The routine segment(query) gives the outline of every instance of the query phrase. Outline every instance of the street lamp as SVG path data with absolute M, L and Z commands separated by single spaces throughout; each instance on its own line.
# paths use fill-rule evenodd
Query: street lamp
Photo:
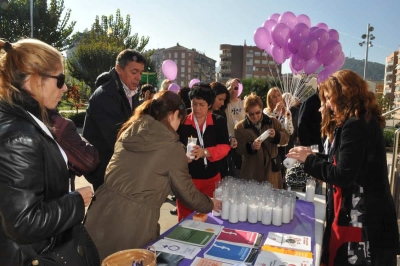
M 371 24 L 368 24 L 367 30 L 367 34 L 363 34 L 361 37 L 363 38 L 361 39 L 367 39 L 363 41 L 358 44 L 362 47 L 365 43 L 366 47 L 366 51 L 364 67 L 364 81 L 366 77 L 367 62 L 368 60 L 368 49 L 373 46 L 371 41 L 375 39 L 375 36 L 371 33 L 374 29 L 375 28 L 369 25 Z
M 30 16 L 31 32 L 31 38 L 33 38 L 33 0 L 30 0 Z

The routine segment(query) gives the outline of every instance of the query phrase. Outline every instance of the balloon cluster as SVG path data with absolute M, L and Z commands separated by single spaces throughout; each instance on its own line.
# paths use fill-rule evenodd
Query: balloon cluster
M 263 23 L 262 27 L 257 28 L 254 33 L 254 40 L 258 48 L 268 53 L 279 64 L 283 64 L 287 59 L 291 59 L 289 65 L 294 74 L 303 72 L 309 75 L 316 72 L 322 66 L 324 67 L 318 74 L 318 83 L 322 82 L 345 63 L 345 58 L 339 38 L 339 33 L 334 29 L 329 29 L 325 23 L 319 23 L 311 27 L 311 20 L 307 15 L 303 14 L 297 16 L 293 13 L 288 11 L 281 14 L 276 13 L 272 15 Z

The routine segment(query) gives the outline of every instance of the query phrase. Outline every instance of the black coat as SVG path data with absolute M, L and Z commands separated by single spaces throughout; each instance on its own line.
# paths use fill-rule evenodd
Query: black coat
M 119 77 L 115 69 L 113 69 L 108 73 L 104 73 L 99 76 L 96 85 L 100 85 L 90 97 L 85 119 L 83 130 L 83 137 L 97 149 L 100 157 L 100 163 L 96 170 L 90 174 L 85 176 L 88 181 L 93 184 L 95 190 L 104 182 L 105 171 L 114 151 L 114 145 L 116 141 L 117 135 L 121 127 L 132 115 L 133 111 L 139 104 L 139 92 L 132 97 L 132 110 Z
M 322 117 L 320 112 L 318 111 L 321 105 L 321 102 L 318 95 L 318 91 L 317 91 L 303 102 L 300 107 L 298 118 L 298 124 L 297 135 L 302 146 L 308 146 L 316 144 L 320 145 L 319 146 L 319 151 L 322 152 L 323 150 L 323 145 L 321 137 L 321 125 Z
M 65 231 L 82 221 L 85 211 L 83 199 L 78 192 L 69 193 L 69 174 L 65 162 L 55 141 L 45 133 L 29 114 L 24 110 L 28 110 L 37 117 L 40 117 L 37 102 L 30 98 L 31 105 L 27 107 L 12 106 L 0 100 L 0 218 L 0 265 L 27 265 L 32 259 L 21 251 L 18 244 L 30 244 L 37 253 L 60 243 Z
M 336 218 L 339 226 L 351 228 L 352 216 L 357 213 L 355 222 L 362 225 L 363 240 L 367 234 L 368 236 L 372 265 L 377 266 L 384 265 L 389 266 L 396 265 L 396 252 L 398 248 L 399 234 L 395 209 L 389 186 L 385 147 L 383 133 L 377 121 L 373 118 L 368 124 L 365 119 L 349 118 L 342 127 L 337 129 L 330 153 L 328 162 L 323 158 L 310 154 L 305 161 L 305 172 L 327 183 L 328 190 L 327 197 L 327 221 L 324 239 L 324 248 L 332 247 L 333 240 L 338 231 L 333 228 L 331 236 L 332 221 Z M 347 245 L 342 245 L 337 254 L 335 265 L 347 265 Z M 327 260 L 326 248 L 321 261 Z M 342 238 L 350 236 L 339 233 Z M 334 203 L 338 204 L 335 210 Z M 339 215 L 334 215 L 336 210 Z

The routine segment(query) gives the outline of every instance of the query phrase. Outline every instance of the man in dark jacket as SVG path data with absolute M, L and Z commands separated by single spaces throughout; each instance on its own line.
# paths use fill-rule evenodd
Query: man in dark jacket
M 115 67 L 110 72 L 102 73 L 97 79 L 95 84 L 97 88 L 90 98 L 86 114 L 83 130 L 83 137 L 86 139 L 98 150 L 100 158 L 100 163 L 96 170 L 90 174 L 85 176 L 88 181 L 93 185 L 95 191 L 104 181 L 105 170 L 112 156 L 118 132 L 123 124 L 131 117 L 136 107 L 140 104 L 139 97 L 138 87 L 146 60 L 139 52 L 129 49 L 121 51 L 117 58 Z

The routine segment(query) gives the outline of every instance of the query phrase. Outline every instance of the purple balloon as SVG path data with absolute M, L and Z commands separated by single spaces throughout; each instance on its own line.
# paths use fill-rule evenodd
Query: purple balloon
M 192 88 L 194 84 L 201 82 L 199 81 L 201 80 L 194 78 L 196 79 L 192 79 L 189 83 L 189 88 Z
M 269 43 L 266 47 L 264 51 L 270 55 L 272 56 L 272 43 Z
M 311 26 L 311 22 L 310 18 L 306 15 L 305 14 L 301 14 L 297 16 L 297 23 L 302 23 L 306 24 L 310 29 Z
M 342 51 L 342 47 L 340 43 L 338 41 L 334 40 L 329 40 L 327 44 L 320 50 L 319 51 L 319 55 L 321 63 L 325 66 L 328 65 L 332 64 L 340 55 Z
M 309 36 L 302 41 L 299 48 L 299 56 L 306 61 L 312 58 L 317 53 L 318 49 L 318 43 L 316 39 L 314 37 L 310 36 Z
M 280 64 L 284 63 L 286 59 L 285 54 L 285 53 L 284 49 L 280 47 L 275 44 L 272 44 L 272 54 L 274 61 L 275 61 L 279 64 Z
M 318 43 L 318 49 L 320 50 L 326 45 L 329 40 L 329 35 L 327 31 L 323 29 L 320 28 L 316 30 L 312 33 L 313 38 L 314 36 Z
M 272 19 L 269 19 L 265 21 L 262 26 L 268 30 L 270 32 L 272 31 L 273 25 L 274 27 L 277 23 L 276 21 Z
M 304 68 L 305 62 L 299 55 L 300 54 L 296 54 L 292 56 L 290 60 L 290 64 L 292 65 L 293 69 L 297 70 L 295 71 L 300 71 Z
M 238 85 L 238 96 L 240 96 L 243 90 L 243 86 L 242 83 L 239 82 Z
M 254 41 L 258 48 L 262 50 L 265 50 L 268 44 L 272 42 L 271 38 L 270 33 L 267 29 L 263 27 L 260 27 L 256 29 L 254 33 Z
M 321 22 L 321 23 L 316 24 L 316 27 L 323 29 L 327 31 L 329 30 L 329 26 L 328 28 L 327 24 Z
M 285 58 L 287 59 L 291 58 L 292 54 L 288 48 L 287 47 L 282 49 L 284 49 Z
M 314 26 L 312 27 L 310 27 L 310 35 L 318 29 L 320 29 L 318 27 Z
M 271 15 L 268 19 L 271 19 L 277 21 L 279 20 L 280 14 L 279 13 L 275 13 Z
M 289 51 L 293 54 L 297 54 L 298 52 L 298 45 L 297 47 L 292 44 L 292 40 L 290 39 L 288 39 L 287 47 Z
M 329 71 L 331 70 L 325 69 L 323 70 L 320 72 L 319 71 L 317 82 L 318 80 L 318 84 L 322 83 L 324 81 L 329 78 L 329 76 L 334 72 Z
M 177 73 L 177 66 L 175 62 L 172 60 L 168 59 L 164 61 L 162 65 L 162 71 L 165 77 L 170 80 L 172 81 L 176 79 Z
M 329 37 L 329 39 L 339 41 L 339 35 L 338 31 L 335 30 L 335 29 L 331 29 L 328 31 Z
M 341 68 L 345 62 L 345 56 L 343 52 L 341 52 L 341 53 L 337 59 L 332 63 L 331 64 L 324 67 L 324 68 L 329 70 L 333 72 L 332 73 Z
M 321 66 L 321 62 L 319 60 L 317 56 L 312 57 L 312 58 L 305 62 L 304 68 L 304 72 L 309 75 L 315 73 L 317 69 Z
M 308 26 L 306 24 L 302 23 L 298 23 L 293 29 L 290 33 L 290 37 L 292 45 L 296 48 L 298 49 L 300 45 L 300 44 L 305 38 L 309 36 L 310 31 Z
M 271 34 L 272 39 L 275 45 L 279 46 L 280 47 L 285 47 L 287 46 L 287 42 L 289 38 L 289 35 L 290 29 L 286 24 L 282 23 L 277 23 L 273 28 Z
M 175 84 L 177 83 L 172 83 L 168 88 L 168 90 L 172 91 L 176 93 L 178 93 L 178 92 L 180 89 L 179 85 Z
M 287 25 L 292 30 L 297 23 L 297 18 L 295 14 L 289 11 L 282 13 L 277 22 L 279 23 L 283 23 Z

